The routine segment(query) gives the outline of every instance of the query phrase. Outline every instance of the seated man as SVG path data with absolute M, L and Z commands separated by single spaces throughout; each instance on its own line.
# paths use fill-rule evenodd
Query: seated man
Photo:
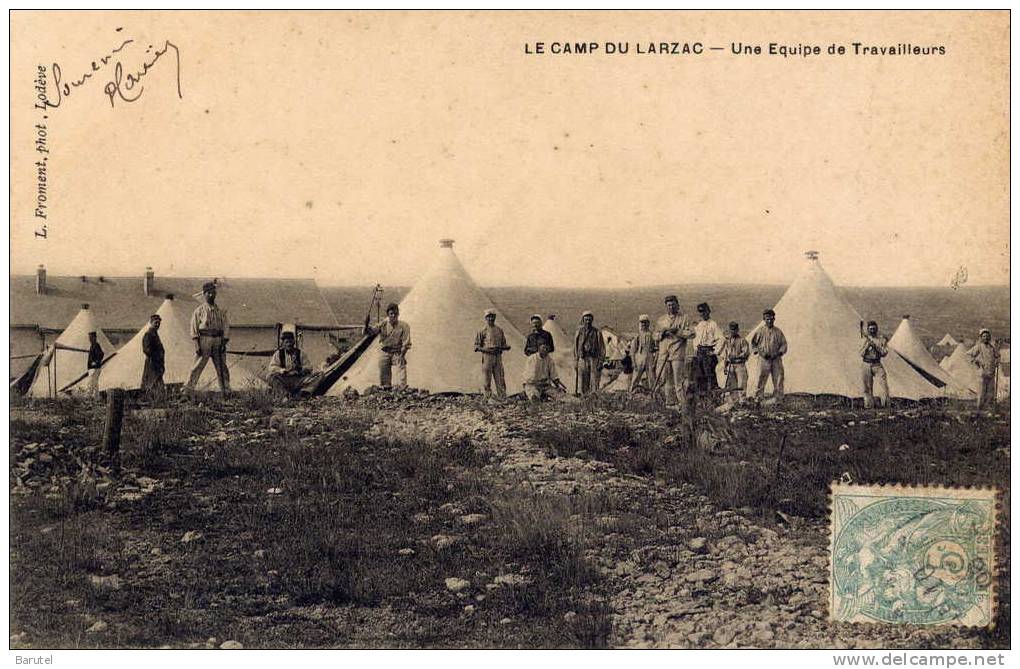
M 271 386 L 292 395 L 296 395 L 311 372 L 310 366 L 301 350 L 296 347 L 294 334 L 288 331 L 281 334 L 282 346 L 271 357 L 268 368 L 267 379 Z
M 528 356 L 526 360 L 523 384 L 525 395 L 529 400 L 536 401 L 558 398 L 566 393 L 566 388 L 559 380 L 553 360 L 549 354 L 551 349 L 547 343 L 541 342 L 538 346 L 537 354 Z

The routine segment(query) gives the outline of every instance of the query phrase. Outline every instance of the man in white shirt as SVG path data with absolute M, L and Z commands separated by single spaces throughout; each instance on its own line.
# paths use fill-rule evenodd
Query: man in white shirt
M 703 302 L 696 307 L 701 319 L 694 327 L 694 343 L 695 357 L 691 367 L 692 371 L 692 380 L 695 391 L 699 396 L 714 394 L 718 389 L 716 370 L 718 362 L 718 356 L 725 342 L 725 336 L 715 321 L 710 318 L 711 313 L 710 306 Z
M 529 400 L 536 401 L 559 398 L 565 394 L 567 389 L 559 380 L 554 361 L 549 354 L 550 350 L 547 343 L 543 342 L 539 344 L 537 353 L 526 358 L 523 384 L 525 395 Z
M 208 361 L 212 359 L 221 391 L 225 394 L 230 392 L 230 377 L 226 359 L 226 349 L 230 336 L 230 327 L 227 312 L 216 304 L 217 286 L 215 282 L 208 282 L 203 285 L 203 296 L 205 301 L 194 310 L 190 324 L 190 335 L 196 347 L 196 358 L 186 388 L 189 392 L 195 388 Z

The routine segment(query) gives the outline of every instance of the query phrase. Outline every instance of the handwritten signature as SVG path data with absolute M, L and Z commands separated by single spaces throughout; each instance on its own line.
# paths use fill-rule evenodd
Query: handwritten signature
M 152 51 L 151 44 L 146 53 L 153 53 L 152 59 L 143 62 L 142 69 L 134 73 L 124 76 L 122 63 L 118 61 L 115 67 L 113 80 L 107 83 L 103 91 L 108 97 L 113 108 L 117 99 L 130 103 L 136 101 L 144 91 L 144 87 L 138 84 L 159 59 L 172 49 L 176 67 L 176 83 L 178 98 L 182 98 L 180 75 L 180 55 L 179 48 L 167 39 L 161 48 Z M 137 92 L 132 93 L 137 87 Z
M 116 107 L 116 101 L 133 102 L 138 100 L 144 91 L 141 81 L 161 58 L 168 53 L 172 52 L 176 70 L 175 77 L 177 92 L 179 99 L 183 98 L 181 86 L 180 69 L 180 49 L 168 40 L 164 40 L 163 46 L 155 49 L 150 44 L 145 53 L 152 56 L 142 62 L 141 69 L 125 75 L 123 63 L 118 59 L 114 66 L 112 79 L 105 84 L 103 91 L 109 100 L 112 107 Z M 53 63 L 51 69 L 56 93 L 54 100 L 46 97 L 43 108 L 57 108 L 79 88 L 84 86 L 111 62 L 115 56 L 130 45 L 135 43 L 135 39 L 125 39 L 117 47 L 112 49 L 105 55 L 91 62 L 89 70 L 83 73 L 78 77 L 65 82 L 59 63 Z M 122 27 L 115 30 L 120 33 Z

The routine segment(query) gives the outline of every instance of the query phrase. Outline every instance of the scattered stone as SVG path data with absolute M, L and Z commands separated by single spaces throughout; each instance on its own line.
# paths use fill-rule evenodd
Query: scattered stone
M 90 575 L 90 583 L 97 588 L 106 588 L 114 590 L 119 590 L 122 585 L 122 579 L 117 575 L 104 576 Z
M 23 632 L 19 633 L 13 634 L 10 637 L 10 642 L 12 645 L 15 644 L 20 643 L 26 639 L 28 635 L 27 632 Z
M 691 573 L 686 576 L 686 581 L 693 583 L 698 583 L 702 584 L 715 581 L 718 577 L 716 573 L 708 569 L 702 569 Z
M 278 487 L 273 487 L 266 490 L 267 494 L 274 495 L 278 495 L 283 493 L 283 489 Z
M 500 620 L 500 624 L 503 625 L 507 625 L 512 623 L 513 622 L 511 618 L 504 618 Z
M 154 548 L 150 549 L 150 555 L 158 556 L 162 555 L 162 550 L 158 547 L 153 547 Z
M 243 644 L 235 640 L 227 640 L 220 645 L 220 649 L 225 650 L 239 650 L 243 649 Z
M 735 636 L 735 632 L 731 629 L 724 627 L 719 627 L 712 636 L 713 641 L 720 646 L 726 646 L 732 642 Z
M 697 554 L 702 554 L 707 552 L 707 540 L 704 536 L 691 539 L 688 543 L 688 549 Z
M 267 551 L 264 549 L 259 549 L 255 551 L 254 550 L 253 557 L 254 557 L 258 559 L 262 559 L 263 558 L 267 555 Z
M 575 620 L 577 616 L 576 612 L 572 611 L 569 611 L 564 614 L 563 618 L 566 623 L 571 623 Z
M 587 450 L 577 450 L 573 455 L 573 457 L 582 460 L 590 460 L 591 456 Z
M 458 593 L 470 587 L 471 583 L 467 580 L 455 577 L 445 578 L 445 584 L 448 590 L 455 593 Z
M 496 577 L 493 582 L 497 585 L 519 586 L 528 584 L 532 581 L 525 576 L 518 574 L 504 574 Z
M 476 525 L 484 522 L 488 520 L 488 516 L 484 514 L 479 514 L 470 514 L 464 515 L 459 518 L 460 522 L 466 525 Z
M 439 534 L 432 537 L 432 541 L 435 545 L 436 549 L 441 551 L 452 547 L 460 541 L 459 537 Z
M 466 605 L 463 609 L 465 613 L 469 615 L 473 614 L 475 610 L 475 606 L 473 605 Z
M 202 539 L 204 535 L 198 531 L 192 530 L 186 532 L 182 537 L 180 541 L 183 543 L 190 543 L 197 540 Z
M 428 523 L 431 519 L 430 515 L 426 513 L 417 513 L 412 516 L 413 521 L 418 524 L 424 524 Z
M 88 628 L 86 630 L 86 634 L 93 634 L 100 633 L 104 631 L 108 628 L 108 624 L 101 620 L 99 620 Z
M 415 554 L 415 551 L 411 548 L 401 548 L 403 549 L 399 549 L 398 554 L 404 556 L 411 556 Z

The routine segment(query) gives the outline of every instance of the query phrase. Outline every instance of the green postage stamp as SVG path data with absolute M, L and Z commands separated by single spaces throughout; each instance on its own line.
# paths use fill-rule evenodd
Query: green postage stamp
M 996 603 L 995 541 L 997 528 L 996 490 L 989 488 L 957 488 L 886 485 L 848 485 L 833 483 L 831 487 L 830 583 L 830 618 L 835 621 L 932 625 L 993 626 Z

